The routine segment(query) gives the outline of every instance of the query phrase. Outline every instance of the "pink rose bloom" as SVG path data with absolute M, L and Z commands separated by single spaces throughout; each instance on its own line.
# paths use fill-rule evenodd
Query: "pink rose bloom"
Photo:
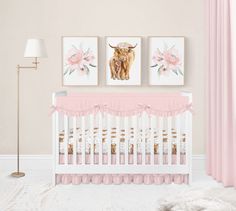
M 67 54 L 66 58 L 68 65 L 71 65 L 69 66 L 73 69 L 77 69 L 80 65 L 83 59 L 83 51 L 79 49 L 78 49 L 73 48 L 69 50 Z
M 67 70 L 65 73 L 65 75 L 68 71 L 70 75 L 73 71 L 77 71 L 79 75 L 85 75 L 89 73 L 89 66 L 90 66 L 94 67 L 93 62 L 95 58 L 93 54 L 93 52 L 88 49 L 87 51 L 82 51 L 84 50 L 80 48 L 78 49 L 74 46 L 72 46 L 72 47 L 68 52 L 65 59 L 66 59 Z
M 67 56 L 67 58 L 68 64 L 72 65 L 77 64 L 81 62 L 83 58 L 83 52 L 80 50 L 75 49 L 74 48 L 70 50 L 69 49 Z
M 172 71 L 176 74 L 178 75 L 178 73 L 182 74 L 180 69 L 178 69 L 181 64 L 181 63 L 178 51 L 172 45 L 172 47 L 168 49 L 168 47 L 166 44 L 162 53 L 158 48 L 154 53 L 152 57 L 152 58 L 154 65 L 151 66 L 158 69 L 160 75 L 163 75 L 168 76 L 171 72 Z
M 178 64 L 180 60 L 177 56 L 168 51 L 164 53 L 164 60 L 168 63 L 174 66 L 178 65 Z

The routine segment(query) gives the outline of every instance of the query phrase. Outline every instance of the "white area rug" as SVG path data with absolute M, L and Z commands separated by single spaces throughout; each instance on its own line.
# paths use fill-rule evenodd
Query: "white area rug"
M 206 188 L 204 189 L 200 189 L 190 190 L 184 193 L 179 194 L 175 196 L 171 196 L 166 198 L 162 200 L 160 200 L 160 204 L 158 209 L 156 210 L 165 211 L 200 211 L 236 211 L 236 190 L 231 188 L 212 188 L 208 189 Z
M 236 210 L 236 189 L 225 189 L 215 182 L 195 183 L 192 187 L 185 185 L 163 185 L 159 186 L 149 185 L 83 185 L 76 186 L 70 185 L 59 185 L 53 188 L 50 184 L 50 172 L 44 178 L 38 174 L 29 174 L 25 177 L 20 179 L 14 179 L 7 176 L 0 177 L 0 211 L 159 211 L 206 211 L 227 211 Z

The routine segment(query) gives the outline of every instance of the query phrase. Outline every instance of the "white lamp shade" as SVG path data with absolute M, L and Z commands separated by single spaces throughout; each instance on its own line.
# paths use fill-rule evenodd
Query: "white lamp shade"
M 46 46 L 45 48 L 44 40 L 42 39 L 28 39 L 26 45 L 24 55 L 24 57 L 47 57 Z

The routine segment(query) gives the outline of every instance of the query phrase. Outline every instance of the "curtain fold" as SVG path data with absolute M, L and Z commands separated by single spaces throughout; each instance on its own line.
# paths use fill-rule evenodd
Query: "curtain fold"
M 226 186 L 232 186 L 236 187 L 236 155 L 235 118 L 236 110 L 234 104 L 236 90 L 233 89 L 234 77 L 232 57 L 233 55 L 231 37 L 232 32 L 231 29 L 232 25 L 231 10 L 231 0 L 207 0 L 207 10 L 208 52 L 207 84 L 207 119 L 208 123 L 207 134 L 207 173 Z

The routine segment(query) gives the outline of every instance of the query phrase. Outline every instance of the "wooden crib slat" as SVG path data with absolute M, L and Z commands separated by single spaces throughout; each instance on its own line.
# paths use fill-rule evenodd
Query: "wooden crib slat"
M 119 165 L 120 163 L 120 118 L 118 115 L 116 118 L 116 165 Z
M 162 117 L 158 117 L 158 127 L 159 125 L 158 130 L 159 144 L 158 148 L 159 154 L 159 165 L 163 165 L 163 134 L 162 136 L 163 128 L 163 122 L 164 118 Z
M 102 137 L 103 123 L 103 119 L 102 119 L 103 117 L 101 112 L 98 113 L 98 116 L 99 120 L 98 118 L 99 125 L 98 123 L 99 133 L 98 139 L 99 141 L 99 165 L 102 165 L 103 163 L 103 148 L 102 144 L 103 145 L 102 141 Z
M 94 114 L 91 114 L 90 117 L 90 165 L 94 165 Z
M 142 134 L 141 132 L 142 136 L 142 145 L 141 143 L 142 149 L 142 165 L 145 165 L 146 157 L 146 153 L 145 144 L 146 146 L 145 141 L 145 136 L 146 124 L 146 120 L 145 116 L 146 118 L 145 112 L 143 112 L 141 118 L 142 130 Z
M 77 128 L 76 130 L 77 125 L 76 127 L 77 121 L 76 116 L 74 116 L 73 119 L 73 164 L 76 165 L 77 155 Z
M 167 142 L 168 140 L 167 146 L 168 144 L 168 165 L 171 165 L 172 163 L 172 139 L 173 141 L 172 134 L 172 129 L 171 131 L 172 127 L 172 118 L 173 117 L 169 116 L 167 118 L 167 123 L 168 137 Z
M 150 134 L 150 146 L 151 144 L 150 149 L 151 161 L 151 165 L 154 165 L 154 129 L 156 124 L 154 123 L 156 123 L 155 120 L 156 120 L 155 116 L 151 115 L 150 120 L 150 127 L 151 125 L 150 129 L 151 127 Z
M 68 165 L 68 137 L 69 139 L 68 130 L 69 130 L 68 127 L 69 126 L 68 123 L 68 116 L 66 115 L 64 115 L 64 165 Z
M 124 117 L 125 134 L 125 144 L 124 142 L 125 146 L 125 165 L 128 165 L 128 161 L 129 149 L 129 124 L 128 119 L 129 121 L 128 117 Z
M 180 147 L 181 135 L 180 130 L 181 126 L 180 121 L 181 116 L 180 114 L 176 116 L 176 122 L 177 132 L 176 137 L 177 135 L 176 142 L 176 153 L 177 165 L 180 165 Z
M 107 138 L 108 152 L 108 165 L 111 165 L 111 115 L 109 114 L 107 114 Z
M 137 163 L 137 123 L 138 119 L 136 114 L 133 118 L 134 135 L 133 142 L 133 156 L 134 162 L 133 162 L 135 166 Z
M 82 129 L 81 133 L 82 137 L 81 136 L 82 146 L 82 165 L 85 165 L 85 155 L 86 147 L 85 143 L 86 145 L 85 140 L 85 116 L 82 116 L 81 119 L 81 131 Z

